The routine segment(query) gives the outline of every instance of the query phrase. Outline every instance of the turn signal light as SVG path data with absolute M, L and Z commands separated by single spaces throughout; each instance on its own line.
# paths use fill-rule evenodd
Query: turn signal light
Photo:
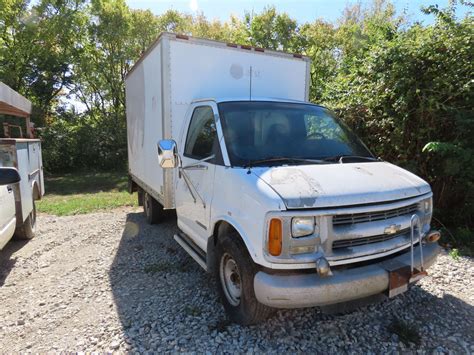
M 270 221 L 268 241 L 268 249 L 269 253 L 273 256 L 279 256 L 282 251 L 282 220 L 274 218 Z
M 426 241 L 430 243 L 432 243 L 437 242 L 440 238 L 441 236 L 439 231 L 432 231 L 428 233 L 428 234 L 425 238 Z

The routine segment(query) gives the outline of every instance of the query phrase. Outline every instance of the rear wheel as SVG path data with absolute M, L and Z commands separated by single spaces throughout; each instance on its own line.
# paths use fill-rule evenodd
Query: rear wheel
M 254 279 L 257 269 L 246 249 L 237 232 L 230 231 L 224 235 L 219 236 L 218 243 L 216 247 L 216 265 L 215 269 L 218 288 L 223 305 L 230 320 L 236 323 L 244 325 L 254 324 L 264 320 L 270 316 L 274 310 L 258 302 L 255 296 L 253 284 Z
M 21 226 L 17 227 L 15 233 L 15 237 L 16 239 L 27 240 L 34 238 L 36 230 L 36 207 L 34 199 L 33 201 L 33 206 L 32 210 L 26 219 Z
M 143 203 L 144 211 L 148 224 L 156 224 L 162 222 L 164 216 L 164 212 L 163 208 L 151 195 L 144 191 L 143 198 Z
M 139 206 L 143 206 L 144 204 L 144 191 L 140 188 L 138 188 L 137 192 L 138 204 Z

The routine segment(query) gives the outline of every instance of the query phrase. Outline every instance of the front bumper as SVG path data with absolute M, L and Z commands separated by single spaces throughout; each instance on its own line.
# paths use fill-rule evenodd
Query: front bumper
M 260 271 L 255 275 L 254 282 L 255 295 L 259 302 L 268 306 L 278 308 L 297 308 L 328 305 L 362 298 L 381 293 L 387 290 L 389 286 L 389 275 L 387 264 L 394 262 L 410 266 L 410 248 L 403 254 L 377 263 L 345 270 L 333 270 L 333 275 L 325 278 L 319 276 L 315 273 L 309 274 L 296 274 L 286 275 L 270 274 Z M 424 265 L 425 269 L 432 265 L 435 261 L 440 249 L 437 243 L 423 245 Z M 414 248 L 414 268 L 420 267 L 419 246 Z

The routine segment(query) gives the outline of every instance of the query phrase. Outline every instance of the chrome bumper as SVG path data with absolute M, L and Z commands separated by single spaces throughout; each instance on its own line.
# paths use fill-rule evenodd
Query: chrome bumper
M 316 273 L 287 275 L 269 274 L 262 271 L 258 272 L 254 279 L 254 286 L 256 298 L 260 303 L 277 308 L 297 308 L 328 305 L 363 298 L 386 291 L 389 286 L 389 265 L 397 264 L 411 266 L 411 254 L 409 248 L 404 254 L 371 265 L 339 271 L 333 269 L 333 275 L 325 278 L 319 277 Z M 439 252 L 440 248 L 437 243 L 423 245 L 423 256 L 425 269 L 434 263 Z M 420 258 L 419 245 L 414 250 L 414 267 L 418 268 L 420 264 Z

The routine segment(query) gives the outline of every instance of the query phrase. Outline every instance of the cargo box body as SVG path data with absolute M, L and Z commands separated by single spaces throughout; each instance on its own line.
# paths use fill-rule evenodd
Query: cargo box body
M 30 214 L 33 208 L 33 201 L 39 199 L 43 196 L 45 191 L 44 184 L 41 143 L 40 139 L 10 139 L 0 139 L 0 166 L 7 167 L 13 167 L 17 169 L 21 177 L 21 181 L 13 186 L 15 198 L 17 225 L 21 225 Z
M 134 66 L 126 78 L 126 100 L 129 170 L 132 179 L 168 209 L 175 207 L 174 199 L 175 171 L 162 169 L 158 165 L 156 144 L 161 139 L 169 138 L 178 139 L 183 128 L 185 116 L 191 102 L 206 98 L 236 97 L 250 99 L 254 97 L 263 97 L 307 101 L 309 93 L 309 73 L 310 61 L 305 57 L 284 53 L 171 34 L 165 32 L 158 39 Z

